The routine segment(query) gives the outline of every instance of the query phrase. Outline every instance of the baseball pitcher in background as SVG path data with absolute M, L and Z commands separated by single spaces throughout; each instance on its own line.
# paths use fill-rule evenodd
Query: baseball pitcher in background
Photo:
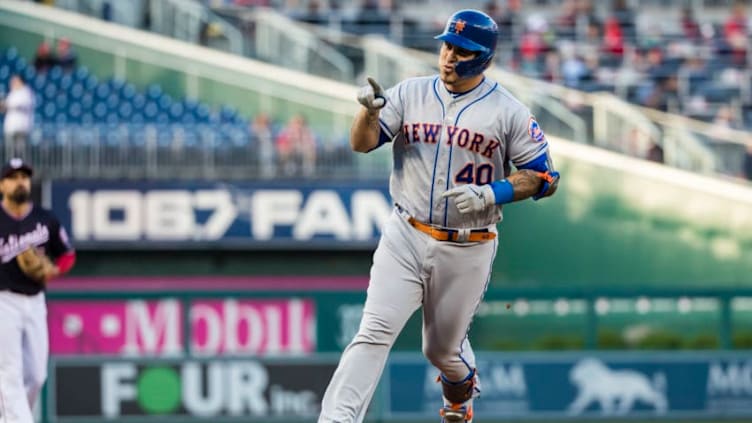
M 435 37 L 441 41 L 438 75 L 408 79 L 385 91 L 370 77 L 357 96 L 362 107 L 356 116 L 350 133 L 353 151 L 369 152 L 391 141 L 394 166 L 390 180 L 390 193 L 395 204 L 394 212 L 382 229 L 382 236 L 374 255 L 360 330 L 345 350 L 324 396 L 319 422 L 362 422 L 392 346 L 410 316 L 422 305 L 423 319 L 423 354 L 439 371 L 438 379 L 443 389 L 442 421 L 449 422 L 471 422 L 473 418 L 472 401 L 479 391 L 474 355 L 467 337 L 468 328 L 486 290 L 498 244 L 496 224 L 501 220 L 503 204 L 530 198 L 539 199 L 554 194 L 559 177 L 550 160 L 547 139 L 530 111 L 503 87 L 483 74 L 493 60 L 498 36 L 497 24 L 487 15 L 477 10 L 460 10 L 450 17 L 443 33 Z M 518 170 L 512 174 L 510 163 Z
M 2 197 L 0 216 L 0 337 L 2 344 L 0 351 L 0 423 L 33 423 L 32 409 L 47 376 L 48 338 L 44 290 L 48 281 L 70 270 L 75 262 L 75 252 L 69 242 L 65 230 L 51 212 L 31 203 L 31 184 L 32 168 L 20 159 L 14 157 L 1 169 L 0 190 Z

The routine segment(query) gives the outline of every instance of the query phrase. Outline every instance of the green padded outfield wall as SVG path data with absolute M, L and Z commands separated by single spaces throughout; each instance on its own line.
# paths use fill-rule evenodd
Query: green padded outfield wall
M 529 201 L 504 207 L 505 221 L 500 225 L 501 245 L 494 268 L 494 282 L 501 285 L 506 281 L 516 286 L 550 285 L 571 286 L 596 284 L 601 286 L 648 287 L 671 286 L 723 287 L 752 285 L 752 186 L 746 184 L 705 177 L 583 145 L 552 139 L 554 161 L 563 175 L 559 191 L 555 196 L 539 202 Z

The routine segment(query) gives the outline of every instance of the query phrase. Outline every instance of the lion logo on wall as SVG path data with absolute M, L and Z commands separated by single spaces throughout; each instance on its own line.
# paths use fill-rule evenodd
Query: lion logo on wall
M 654 374 L 652 383 L 646 375 L 633 370 L 611 370 L 600 360 L 593 358 L 583 358 L 570 370 L 570 380 L 577 388 L 579 392 L 575 400 L 568 408 L 569 413 L 573 415 L 581 414 L 592 402 L 598 402 L 604 415 L 616 414 L 621 415 L 627 414 L 638 401 L 653 407 L 657 414 L 663 414 L 667 411 L 668 405 L 665 393 L 665 375 L 661 372 Z

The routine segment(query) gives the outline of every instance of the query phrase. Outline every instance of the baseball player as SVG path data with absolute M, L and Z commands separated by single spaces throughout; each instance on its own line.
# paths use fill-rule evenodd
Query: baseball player
M 48 339 L 44 290 L 45 284 L 53 278 L 69 271 L 75 262 L 75 253 L 62 226 L 52 213 L 31 203 L 30 199 L 32 168 L 20 159 L 14 158 L 1 168 L 0 191 L 2 195 L 2 209 L 0 213 L 0 313 L 0 335 L 3 345 L 0 349 L 0 423 L 33 423 L 32 408 L 47 376 Z
M 553 169 L 546 138 L 531 112 L 498 83 L 485 77 L 483 73 L 493 60 L 498 34 L 497 24 L 487 15 L 477 10 L 460 10 L 450 17 L 443 33 L 435 37 L 441 41 L 438 75 L 408 79 L 385 91 L 370 77 L 357 96 L 362 107 L 355 118 L 350 132 L 353 151 L 369 152 L 391 141 L 394 161 L 389 190 L 396 208 L 382 230 L 382 236 L 374 255 L 366 301 L 358 333 L 346 348 L 324 396 L 319 422 L 361 422 L 381 375 L 389 350 L 408 319 L 421 305 L 423 314 L 423 353 L 438 370 L 443 393 L 442 420 L 446 422 L 469 422 L 473 421 L 472 399 L 479 391 L 474 356 L 467 338 L 468 328 L 487 287 L 498 243 L 496 223 L 501 221 L 503 204 L 530 198 L 539 199 L 554 194 L 560 175 Z M 517 170 L 511 173 L 510 162 Z

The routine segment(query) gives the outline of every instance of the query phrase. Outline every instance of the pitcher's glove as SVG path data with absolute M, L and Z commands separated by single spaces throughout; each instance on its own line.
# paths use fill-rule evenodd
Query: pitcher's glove
M 51 260 L 45 255 L 39 252 L 34 247 L 30 247 L 16 256 L 17 263 L 24 274 L 25 274 L 30 278 L 40 282 L 46 282 L 49 275 L 54 274 L 55 267 Z

